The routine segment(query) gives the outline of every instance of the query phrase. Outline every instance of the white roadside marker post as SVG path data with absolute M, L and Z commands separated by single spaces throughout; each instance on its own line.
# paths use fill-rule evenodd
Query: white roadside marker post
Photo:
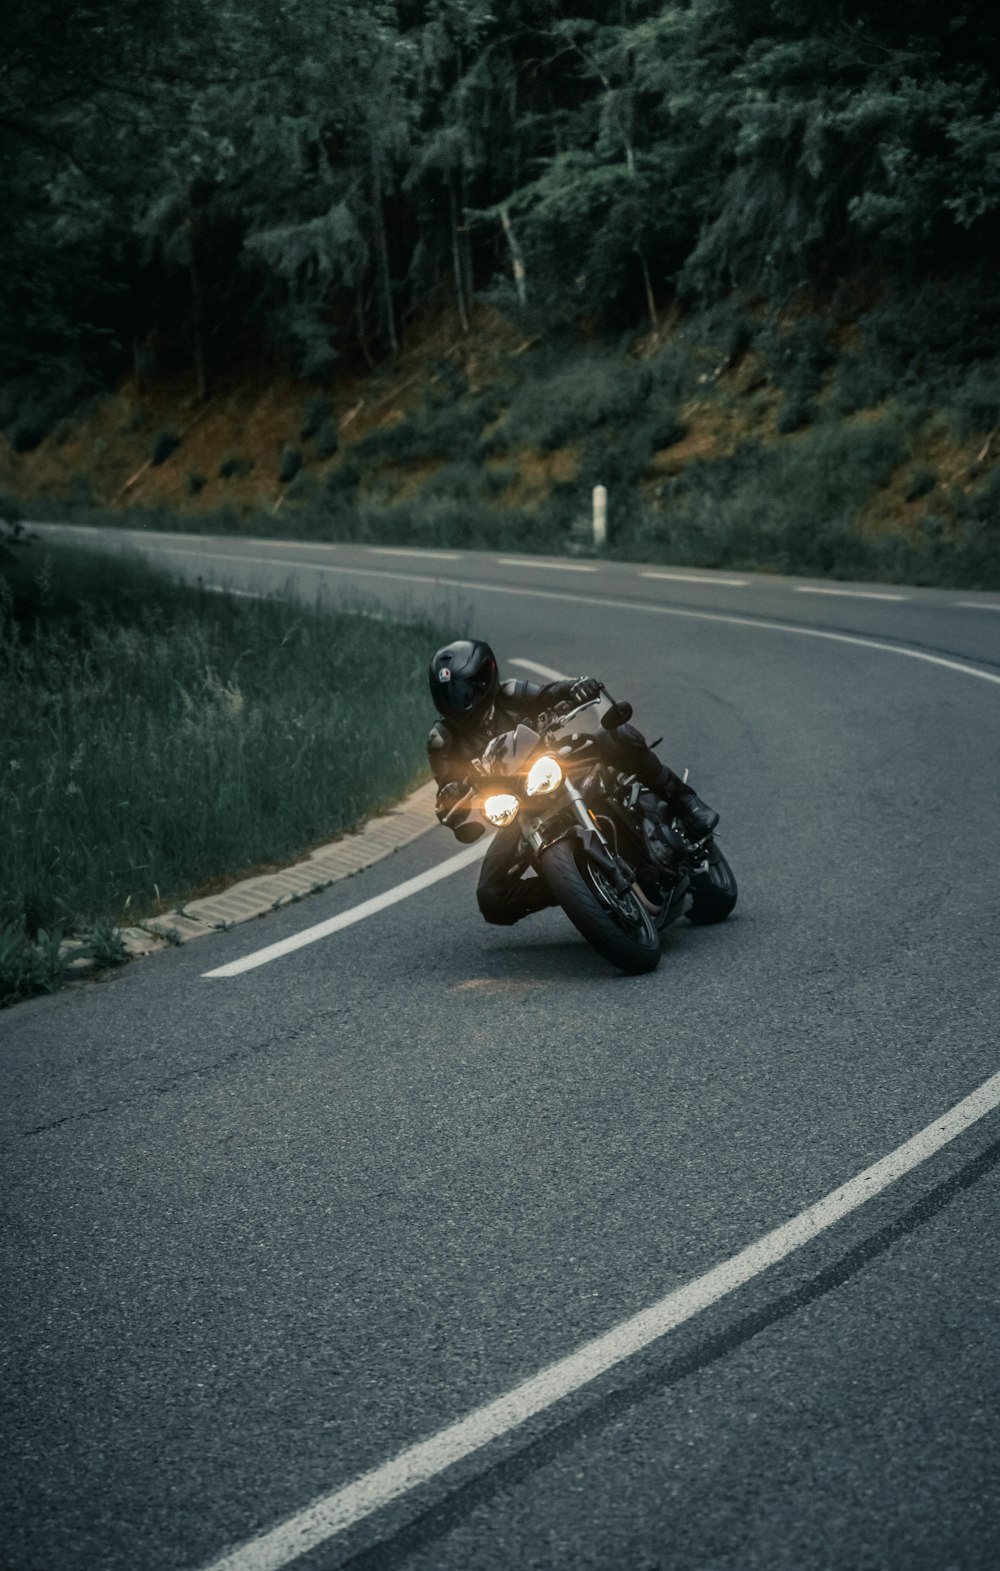
M 593 489 L 593 541 L 595 550 L 603 550 L 607 543 L 607 490 L 605 486 L 598 484 Z

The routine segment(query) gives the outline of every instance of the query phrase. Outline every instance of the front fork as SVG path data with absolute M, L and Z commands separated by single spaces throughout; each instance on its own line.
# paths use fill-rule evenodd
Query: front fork
M 578 830 L 575 825 L 572 832 L 579 835 L 589 856 L 601 869 L 619 893 L 625 893 L 631 886 L 631 880 L 622 869 L 618 858 L 588 807 L 582 794 L 568 779 L 564 778 L 562 788 L 571 803 L 574 815 L 580 825 Z M 538 826 L 532 825 L 530 829 L 524 829 L 524 837 L 537 856 L 553 838 L 546 838 Z

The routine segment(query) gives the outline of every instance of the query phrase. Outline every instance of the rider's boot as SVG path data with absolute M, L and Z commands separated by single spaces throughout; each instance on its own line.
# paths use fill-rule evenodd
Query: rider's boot
M 719 814 L 702 800 L 691 787 L 665 765 L 655 781 L 650 781 L 650 786 L 667 804 L 680 821 L 682 827 L 689 838 L 697 842 L 707 839 L 719 823 Z

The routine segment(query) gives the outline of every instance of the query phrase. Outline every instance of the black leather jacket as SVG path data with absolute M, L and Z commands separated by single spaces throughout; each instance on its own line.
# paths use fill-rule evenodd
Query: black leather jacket
M 528 681 L 510 680 L 503 682 L 494 704 L 471 724 L 462 725 L 439 719 L 428 735 L 427 748 L 431 769 L 438 786 L 440 810 L 442 789 L 452 784 L 466 782 L 469 761 L 481 755 L 491 738 L 512 729 L 519 723 L 533 724 L 541 713 L 569 696 L 578 678 L 542 685 Z

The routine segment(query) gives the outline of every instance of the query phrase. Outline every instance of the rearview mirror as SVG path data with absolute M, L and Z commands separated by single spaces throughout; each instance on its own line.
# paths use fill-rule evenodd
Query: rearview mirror
M 627 723 L 633 715 L 633 707 L 627 702 L 615 702 L 601 717 L 601 724 L 606 729 L 611 730 Z
M 455 839 L 464 844 L 470 844 L 479 840 L 486 831 L 483 825 L 474 821 L 461 824 L 454 831 Z

